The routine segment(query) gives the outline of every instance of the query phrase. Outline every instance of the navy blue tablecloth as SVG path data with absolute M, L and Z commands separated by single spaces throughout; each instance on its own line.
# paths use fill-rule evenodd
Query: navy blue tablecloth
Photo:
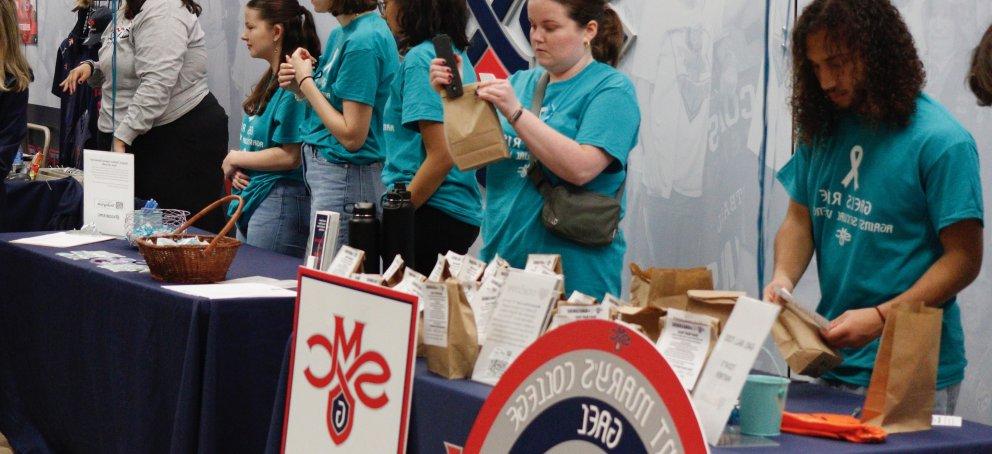
M 83 189 L 81 184 L 71 177 L 67 177 L 58 180 L 38 181 L 3 181 L 7 193 L 5 206 L 0 214 L 2 232 L 19 232 L 60 229 L 72 229 L 79 228 L 82 218 Z
M 8 241 L 36 234 L 0 234 L 0 429 L 18 452 L 259 452 L 265 443 L 286 341 L 292 329 L 292 298 L 225 300 L 210 301 L 165 290 L 147 274 L 112 273 L 86 261 L 75 262 L 54 255 L 65 250 L 12 244 Z M 299 260 L 242 245 L 227 277 L 232 278 L 259 275 L 282 279 L 294 278 Z M 140 254 L 121 240 L 76 247 L 69 250 L 103 250 L 137 258 Z
M 414 380 L 408 453 L 445 453 L 445 443 L 462 446 L 467 439 L 475 418 L 492 389 L 490 386 L 466 380 L 448 380 L 428 372 L 424 359 L 418 359 Z M 890 435 L 885 444 L 856 444 L 839 441 L 786 434 L 771 438 L 780 445 L 774 448 L 743 447 L 739 448 L 712 448 L 713 453 L 747 453 L 784 452 L 809 454 L 854 452 L 875 453 L 992 453 L 992 427 L 966 421 L 963 428 L 935 428 L 929 431 Z M 789 388 L 786 406 L 788 411 L 809 413 L 820 412 L 849 414 L 863 403 L 863 397 L 832 389 L 805 383 L 792 383 Z M 267 453 L 278 453 L 281 437 L 286 382 L 284 377 L 279 381 L 280 387 L 272 417 Z

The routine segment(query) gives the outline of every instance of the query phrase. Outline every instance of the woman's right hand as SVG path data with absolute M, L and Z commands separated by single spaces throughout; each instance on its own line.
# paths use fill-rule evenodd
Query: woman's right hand
M 450 68 L 446 65 L 446 61 L 440 58 L 436 58 L 431 61 L 430 72 L 430 82 L 432 87 L 439 92 L 445 89 L 445 87 L 451 83 L 453 78 Z M 457 54 L 455 55 L 460 77 L 461 75 L 461 57 Z
M 92 67 L 87 63 L 82 63 L 75 68 L 71 70 L 65 80 L 60 83 L 60 87 L 64 92 L 68 92 L 71 96 L 75 92 L 79 84 L 86 82 L 92 74 Z

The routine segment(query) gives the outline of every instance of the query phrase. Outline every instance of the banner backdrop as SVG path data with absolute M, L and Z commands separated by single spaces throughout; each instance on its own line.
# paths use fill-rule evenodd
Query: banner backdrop
M 629 244 L 627 260 L 655 266 L 708 266 L 714 271 L 717 286 L 756 294 L 771 272 L 772 240 L 787 207 L 788 198 L 775 179 L 775 172 L 787 162 L 792 152 L 791 118 L 788 105 L 790 69 L 789 31 L 808 0 L 615 0 L 611 2 L 637 37 L 620 66 L 636 84 L 643 117 L 640 143 L 631 156 L 627 197 L 630 209 L 623 224 Z M 911 28 L 928 73 L 927 91 L 951 110 L 976 138 L 981 155 L 986 213 L 992 213 L 992 109 L 979 109 L 963 81 L 972 49 L 992 19 L 992 2 L 985 0 L 895 0 Z M 250 58 L 241 40 L 244 0 L 201 0 L 203 26 L 208 39 L 210 87 L 229 114 L 232 147 L 236 146 L 241 116 L 241 102 L 263 73 L 265 63 Z M 497 74 L 529 66 L 525 0 L 466 0 L 473 13 L 471 58 L 478 68 Z M 978 280 L 960 295 L 969 365 L 958 408 L 962 416 L 988 423 L 992 422 L 992 351 L 982 341 L 986 327 L 991 325 L 992 266 L 985 266 Z M 38 45 L 25 48 L 37 80 L 30 93 L 30 103 L 57 108 L 59 99 L 48 93 L 58 45 L 73 25 L 72 0 L 46 0 L 35 6 L 46 33 Z M 797 291 L 797 298 L 812 305 L 819 299 L 815 265 L 808 270 Z M 329 14 L 316 15 L 319 35 L 326 37 L 336 21 Z M 985 263 L 992 263 L 992 229 L 986 229 Z

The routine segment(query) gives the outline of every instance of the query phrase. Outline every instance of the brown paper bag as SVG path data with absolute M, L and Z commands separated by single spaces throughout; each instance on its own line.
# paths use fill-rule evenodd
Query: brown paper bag
M 862 414 L 862 422 L 879 426 L 890 433 L 910 432 L 930 429 L 934 402 L 942 322 L 942 310 L 925 306 L 922 302 L 898 303 L 889 311 L 884 328 Z
M 448 320 L 447 347 L 440 347 L 429 345 L 425 345 L 426 354 L 429 371 L 449 379 L 458 379 L 470 377 L 479 353 L 479 346 L 474 314 L 463 292 L 460 283 L 455 279 L 447 279 L 445 283 L 448 296 Z
M 772 330 L 772 336 L 780 352 L 790 368 L 800 374 L 814 377 L 818 377 L 838 366 L 842 360 L 838 353 L 825 344 L 820 336 L 818 327 L 803 316 L 785 307 L 780 313 Z
M 617 309 L 618 315 L 618 319 L 623 322 L 641 327 L 645 335 L 654 342 L 657 342 L 660 335 L 659 321 L 666 313 L 663 309 L 653 306 L 641 307 L 623 306 Z
M 646 270 L 631 262 L 630 266 L 632 275 L 631 288 L 631 304 L 638 307 L 642 307 L 651 304 L 657 305 L 661 298 L 677 296 L 684 297 L 689 290 L 712 290 L 714 286 L 711 271 L 703 267 L 685 269 L 665 268 L 651 268 Z
M 446 91 L 441 92 L 443 103 L 445 131 L 451 156 L 456 166 L 462 171 L 475 169 L 509 157 L 508 149 L 496 111 L 492 104 L 478 98 L 475 93 L 477 84 L 464 85 L 464 95 L 455 99 L 449 98 Z

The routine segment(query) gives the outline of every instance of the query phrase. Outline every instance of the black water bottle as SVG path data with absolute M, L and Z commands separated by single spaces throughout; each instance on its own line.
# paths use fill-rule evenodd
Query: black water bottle
M 404 183 L 396 183 L 393 188 L 383 196 L 382 207 L 382 255 L 383 263 L 391 263 L 396 255 L 401 256 L 406 266 L 411 268 L 415 267 L 414 258 L 414 214 L 415 210 L 411 198 L 411 194 L 407 189 Z
M 359 202 L 354 205 L 352 217 L 349 221 L 348 244 L 352 247 L 364 251 L 364 264 L 363 273 L 370 274 L 380 274 L 379 251 L 379 221 L 376 216 L 376 207 L 374 202 Z

